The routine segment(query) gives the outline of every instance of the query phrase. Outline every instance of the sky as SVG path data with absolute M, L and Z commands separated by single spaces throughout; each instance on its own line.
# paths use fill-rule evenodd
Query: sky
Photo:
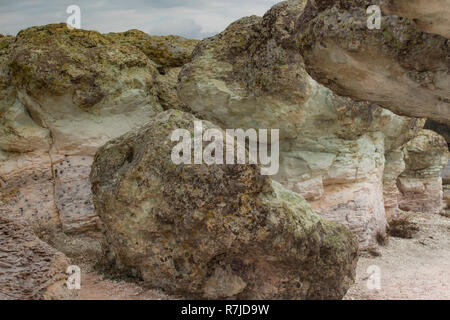
M 20 30 L 28 27 L 53 23 L 66 22 L 70 14 L 66 13 L 68 6 L 73 5 L 79 6 L 81 10 L 81 29 L 96 30 L 102 33 L 126 31 L 132 29 L 138 29 L 153 35 L 165 35 L 174 34 L 190 38 L 201 39 L 221 32 L 232 22 L 242 17 L 252 15 L 262 15 L 272 6 L 282 0 L 96 0 L 10 0 L 0 0 L 0 34 L 16 35 Z

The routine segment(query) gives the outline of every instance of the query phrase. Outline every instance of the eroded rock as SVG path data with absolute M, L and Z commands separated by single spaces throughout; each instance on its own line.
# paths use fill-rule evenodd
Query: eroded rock
M 303 195 L 317 212 L 328 218 L 344 223 L 359 236 L 361 248 L 365 248 L 376 245 L 376 235 L 386 233 L 386 216 L 383 201 L 383 173 L 385 161 L 385 154 L 395 150 L 411 139 L 423 125 L 425 121 L 398 116 L 371 103 L 361 102 L 338 96 L 312 79 L 305 70 L 303 59 L 292 38 L 296 31 L 295 23 L 302 13 L 307 1 L 296 0 L 278 3 L 262 17 L 246 17 L 231 24 L 224 32 L 200 42 L 194 52 L 192 61 L 184 66 L 180 74 L 179 97 L 200 117 L 210 120 L 224 128 L 280 128 L 280 170 L 275 179 L 288 188 Z M 394 193 L 395 178 L 387 188 L 393 188 L 388 193 Z
M 407 144 L 404 149 L 405 154 L 406 170 L 400 177 L 398 183 L 401 194 L 401 198 L 399 204 L 400 209 L 407 211 L 411 211 L 433 213 L 439 213 L 443 207 L 443 193 L 441 173 L 443 169 L 447 164 L 449 155 L 447 144 L 444 138 L 433 131 L 427 130 L 421 130 L 419 135 Z
M 450 39 L 450 2 L 447 0 L 385 0 L 381 2 L 382 8 L 386 13 L 412 19 L 416 28 L 421 31 L 428 33 L 438 34 L 447 38 Z
M 395 218 L 401 213 L 398 203 L 400 195 L 400 192 L 398 188 L 398 179 L 401 174 L 405 171 L 406 167 L 404 156 L 404 152 L 400 148 L 387 154 L 386 155 L 386 159 L 384 172 L 383 177 L 383 190 L 384 204 L 386 212 L 386 216 L 389 223 L 391 221 Z
M 111 33 L 104 35 L 110 40 L 116 43 L 123 43 L 132 45 L 138 48 L 151 60 L 156 63 L 159 73 L 156 78 L 156 85 L 158 93 L 159 102 L 165 110 L 170 109 L 179 109 L 181 104 L 177 96 L 177 91 L 178 75 L 183 65 L 191 61 L 193 50 L 199 41 L 178 36 L 151 36 L 139 30 L 131 30 L 121 33 Z
M 22 30 L 16 37 L 0 37 L 0 207 L 26 219 L 41 238 L 73 257 L 80 257 L 93 263 L 101 259 L 103 240 L 100 221 L 93 207 L 89 178 L 92 160 L 97 149 L 109 140 L 144 124 L 163 109 L 177 107 L 176 85 L 179 67 L 190 58 L 190 54 L 196 42 L 179 37 L 151 37 L 141 32 L 133 31 L 121 34 L 102 35 L 98 32 L 67 28 L 66 24 L 55 24 Z
M 429 118 L 439 121 L 450 121 L 450 40 L 442 36 L 421 32 L 416 29 L 416 24 L 409 19 L 383 13 L 381 29 L 369 29 L 367 25 L 368 17 L 365 9 L 371 5 L 379 5 L 388 1 L 370 1 L 366 0 L 344 1 L 314 0 L 309 2 L 296 25 L 298 31 L 295 41 L 305 60 L 307 70 L 312 77 L 338 94 L 361 100 L 372 101 L 399 114 L 417 117 Z M 408 4 L 408 8 L 414 8 L 418 1 L 412 1 L 414 5 L 410 6 L 411 1 L 395 1 L 396 4 Z M 436 9 L 437 1 L 425 5 Z M 445 10 L 440 10 L 441 14 L 446 15 Z
M 186 129 L 193 133 L 194 116 L 174 110 L 159 114 L 144 127 L 111 141 L 99 150 L 94 161 L 91 176 L 95 207 L 105 225 L 108 242 L 118 267 L 140 276 L 149 285 L 174 294 L 197 298 L 282 299 L 332 299 L 341 298 L 353 280 L 358 248 L 356 239 L 343 225 L 324 220 L 315 214 L 302 197 L 285 189 L 261 174 L 257 165 L 175 165 L 171 159 L 171 152 L 176 143 L 169 140 L 174 129 Z M 216 128 L 210 122 L 203 122 L 203 129 Z
M 73 299 L 77 297 L 78 293 L 76 290 L 69 290 L 66 285 L 67 277 L 66 270 L 70 264 L 68 259 L 65 256 L 37 238 L 29 226 L 24 222 L 19 219 L 10 218 L 3 210 L 0 213 L 0 300 L 56 300 Z

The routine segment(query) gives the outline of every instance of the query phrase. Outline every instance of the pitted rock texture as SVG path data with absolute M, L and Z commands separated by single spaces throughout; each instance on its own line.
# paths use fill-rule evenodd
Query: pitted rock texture
M 398 114 L 416 117 L 430 118 L 439 121 L 450 121 L 450 40 L 442 36 L 418 31 L 414 22 L 406 17 L 382 13 L 381 28 L 369 30 L 367 23 L 369 17 L 366 12 L 366 8 L 371 5 L 380 5 L 388 1 L 359 0 L 347 1 L 314 0 L 310 1 L 296 23 L 297 34 L 292 42 L 296 44 L 305 59 L 307 71 L 316 80 L 338 94 L 361 100 L 373 101 Z M 426 2 L 426 6 L 436 7 L 437 1 Z M 417 1 L 395 1 L 395 3 L 412 3 L 416 5 Z M 443 9 L 439 14 L 447 15 Z
M 67 268 L 70 264 L 68 259 L 65 256 L 37 238 L 27 223 L 21 221 L 10 217 L 3 210 L 0 213 L 0 300 L 53 300 L 74 299 L 78 296 L 78 292 L 67 288 L 66 283 L 68 276 L 66 273 Z
M 199 40 L 188 39 L 178 36 L 151 36 L 139 30 L 130 30 L 123 33 L 109 33 L 104 36 L 115 43 L 130 44 L 138 48 L 151 60 L 156 63 L 159 73 L 156 79 L 156 83 L 159 101 L 165 110 L 173 108 L 178 109 L 181 103 L 178 99 L 177 94 L 177 89 L 178 75 L 183 65 L 191 61 L 193 51 Z
M 383 201 L 383 173 L 386 154 L 397 149 L 414 137 L 418 130 L 423 127 L 424 120 L 401 117 L 368 102 L 358 102 L 336 95 L 312 79 L 305 70 L 303 58 L 292 39 L 296 32 L 295 23 L 302 13 L 307 1 L 296 0 L 278 3 L 262 17 L 246 17 L 231 24 L 224 32 L 200 42 L 193 53 L 193 60 L 184 66 L 180 74 L 179 97 L 197 115 L 218 124 L 223 128 L 280 128 L 280 170 L 275 179 L 288 188 L 303 195 L 317 212 L 328 218 L 343 222 L 359 236 L 361 248 L 375 246 L 377 235 L 386 232 L 386 216 Z M 395 180 L 385 185 L 389 189 L 386 194 L 394 193 Z
M 179 104 L 176 94 L 177 76 L 182 64 L 190 60 L 190 54 L 197 41 L 176 37 L 151 37 L 139 31 L 104 35 L 94 31 L 78 30 L 69 30 L 63 23 L 25 29 L 15 37 L 0 37 L 0 206 L 17 216 L 26 218 L 39 236 L 71 256 L 89 258 L 94 263 L 102 257 L 102 226 L 93 206 L 89 178 L 91 164 L 96 150 L 107 141 L 144 124 L 164 108 L 176 108 Z
M 104 223 L 108 242 L 118 267 L 140 276 L 150 286 L 163 289 L 167 292 L 196 298 L 281 299 L 340 299 L 352 283 L 358 250 L 357 241 L 348 229 L 335 222 L 329 222 L 316 215 L 301 196 L 287 190 L 260 173 L 260 168 L 255 165 L 175 165 L 171 159 L 172 148 L 177 144 L 169 139 L 174 129 L 187 129 L 192 134 L 194 117 L 189 114 L 173 110 L 160 114 L 144 127 L 109 142 L 99 150 L 95 157 L 91 177 L 95 207 Z M 203 129 L 218 128 L 208 122 L 203 122 Z
M 442 170 L 447 164 L 449 158 L 449 154 L 447 144 L 443 137 L 432 131 L 426 130 L 422 130 L 417 137 L 404 146 L 406 168 L 405 172 L 400 176 L 398 183 L 402 195 L 399 204 L 400 209 L 408 211 L 439 213 L 443 207 L 443 191 L 441 174 Z

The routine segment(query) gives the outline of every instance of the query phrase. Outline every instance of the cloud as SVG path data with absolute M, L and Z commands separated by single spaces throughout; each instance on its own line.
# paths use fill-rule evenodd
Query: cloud
M 187 37 L 200 39 L 221 32 L 232 22 L 242 17 L 250 15 L 262 15 L 273 5 L 280 1 L 276 0 L 143 0 L 102 0 L 94 2 L 90 0 L 36 0 L 32 1 L 20 0 L 14 1 L 6 0 L 0 0 L 0 33 L 15 35 L 18 31 L 31 26 L 61 22 L 65 22 L 68 16 L 66 9 L 69 5 L 74 4 L 80 6 L 82 28 L 96 30 L 104 33 L 125 31 L 131 29 L 139 29 L 145 32 L 158 35 L 177 34 Z
M 192 19 L 181 19 L 178 18 L 174 19 L 166 19 L 158 23 L 154 23 L 154 24 L 150 26 L 148 33 L 154 35 L 166 35 L 175 34 L 183 36 L 187 38 L 202 39 L 211 36 L 215 34 L 215 32 L 206 32 L 202 31 L 202 27 L 196 22 Z

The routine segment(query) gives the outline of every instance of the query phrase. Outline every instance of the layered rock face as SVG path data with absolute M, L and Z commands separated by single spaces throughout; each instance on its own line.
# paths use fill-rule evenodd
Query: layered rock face
M 34 229 L 41 237 L 72 256 L 90 257 L 96 261 L 101 255 L 102 236 L 100 232 L 101 224 L 92 204 L 89 176 L 93 156 L 98 148 L 109 140 L 145 123 L 163 109 L 177 106 L 176 93 L 177 71 L 183 63 L 189 60 L 191 50 L 196 41 L 174 37 L 156 39 L 137 31 L 120 34 L 102 35 L 94 31 L 78 30 L 69 30 L 65 24 L 57 24 L 23 30 L 15 37 L 0 38 L 0 185 L 1 191 L 0 206 L 17 215 L 26 217 Z M 161 46 L 166 43 L 165 52 Z
M 406 166 L 404 158 L 404 151 L 400 148 L 386 154 L 385 158 L 386 158 L 385 166 L 383 176 L 383 188 L 384 206 L 385 208 L 387 221 L 389 222 L 398 215 L 401 211 L 399 207 L 399 202 L 400 192 L 398 188 L 398 179 L 401 174 L 406 170 Z
M 399 114 L 417 117 L 423 117 L 450 122 L 450 49 L 448 35 L 449 8 L 448 1 L 371 1 L 365 0 L 345 1 L 311 0 L 297 21 L 297 33 L 295 42 L 305 59 L 307 70 L 314 79 L 339 94 L 353 98 L 375 102 Z M 387 10 L 382 11 L 381 29 L 368 29 L 369 16 L 365 9 L 371 5 L 380 5 Z M 441 34 L 424 33 L 419 30 Z M 426 23 L 433 20 L 431 25 Z
M 447 143 L 443 137 L 432 131 L 426 130 L 422 130 L 418 135 L 405 146 L 404 150 L 405 154 L 406 170 L 400 177 L 398 183 L 401 194 L 399 205 L 400 209 L 408 211 L 425 212 L 439 213 L 443 207 L 443 193 L 441 173 L 443 169 L 447 164 L 449 157 Z
M 146 125 L 106 144 L 96 154 L 91 175 L 95 206 L 105 224 L 108 242 L 118 267 L 140 276 L 149 285 L 183 296 L 198 298 L 282 299 L 331 299 L 342 298 L 353 279 L 358 247 L 356 239 L 345 227 L 337 223 L 325 221 L 314 213 L 303 198 L 260 174 L 260 168 L 255 165 L 175 165 L 170 158 L 176 143 L 171 141 L 171 134 L 176 129 L 186 129 L 194 137 L 194 116 L 180 111 L 171 110 L 160 114 Z M 203 121 L 203 130 L 218 128 L 209 122 Z
M 76 299 L 78 292 L 74 290 L 70 290 L 66 287 L 66 283 L 68 276 L 65 272 L 70 264 L 68 259 L 65 256 L 37 238 L 26 222 L 13 218 L 9 217 L 7 213 L 1 210 L 0 215 L 0 300 L 25 300 L 36 299 L 43 300 L 53 300 Z
M 375 246 L 378 233 L 384 234 L 386 227 L 386 216 L 383 198 L 383 189 L 386 198 L 391 198 L 387 204 L 388 210 L 396 210 L 398 190 L 396 186 L 396 179 L 404 169 L 401 164 L 390 163 L 384 178 L 385 155 L 395 151 L 413 137 L 424 124 L 423 120 L 400 117 L 371 103 L 354 101 L 334 94 L 328 89 L 315 82 L 307 73 L 300 53 L 293 40 L 296 31 L 295 23 L 302 13 L 307 1 L 286 1 L 275 6 L 263 17 L 249 17 L 238 20 L 217 36 L 203 40 L 194 51 L 192 62 L 185 65 L 180 73 L 179 96 L 197 115 L 219 124 L 224 128 L 280 128 L 280 170 L 275 179 L 290 189 L 303 195 L 316 211 L 327 218 L 342 222 L 357 234 L 362 248 Z

